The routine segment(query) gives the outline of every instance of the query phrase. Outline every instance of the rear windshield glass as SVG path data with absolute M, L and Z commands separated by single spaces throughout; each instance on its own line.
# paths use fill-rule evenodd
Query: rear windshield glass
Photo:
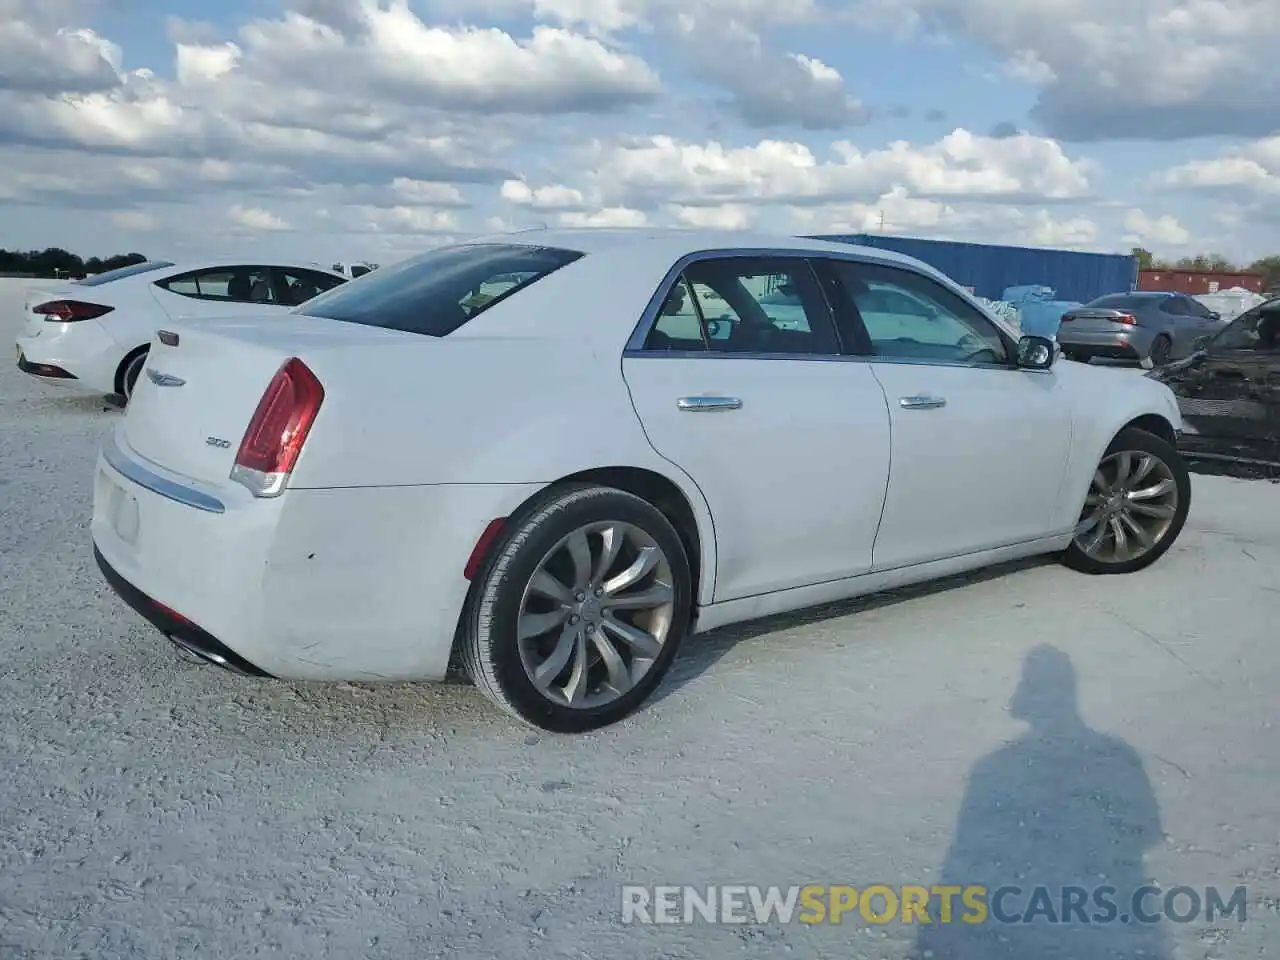
M 96 286 L 139 274 L 174 266 L 172 262 L 158 261 L 149 261 L 118 268 L 97 274 L 75 282 L 79 285 L 88 286 Z
M 1113 294 L 1098 298 L 1086 305 L 1090 307 L 1108 309 L 1126 309 L 1140 306 L 1151 299 L 1127 294 Z
M 440 337 L 449 334 L 491 306 L 584 255 L 580 252 L 555 248 L 508 244 L 478 244 L 439 248 L 397 264 L 381 268 L 308 301 L 293 311 L 299 314 Z

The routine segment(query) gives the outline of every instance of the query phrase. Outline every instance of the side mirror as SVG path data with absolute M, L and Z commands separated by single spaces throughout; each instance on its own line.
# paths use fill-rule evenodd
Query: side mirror
M 1056 350 L 1054 342 L 1046 338 L 1037 336 L 1024 336 L 1018 341 L 1017 356 L 1017 363 L 1020 368 L 1043 370 L 1049 369 L 1054 363 Z
M 1203 335 L 1196 338 L 1193 343 L 1193 351 L 1199 351 L 1205 349 L 1208 345 L 1212 338 L 1210 335 Z
M 1219 312 L 1210 311 L 1208 315 L 1209 319 L 1215 321 L 1220 321 L 1222 318 Z

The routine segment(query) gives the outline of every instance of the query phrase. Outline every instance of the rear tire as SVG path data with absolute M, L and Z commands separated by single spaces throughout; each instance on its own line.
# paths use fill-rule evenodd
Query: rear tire
M 1153 342 L 1149 351 L 1149 357 L 1153 367 L 1159 367 L 1169 362 L 1172 349 L 1172 344 L 1170 339 L 1166 336 L 1160 334 Z
M 509 521 L 507 532 L 476 580 L 460 633 L 461 660 L 470 679 L 485 696 L 524 724 L 554 733 L 584 732 L 613 724 L 637 710 L 659 685 L 676 654 L 690 623 L 693 601 L 690 561 L 673 523 L 648 501 L 621 490 L 593 485 L 575 485 L 551 490 Z
M 1076 535 L 1061 560 L 1069 567 L 1083 573 L 1098 575 L 1128 574 L 1152 565 L 1170 549 L 1185 524 L 1191 501 L 1191 484 L 1189 471 L 1175 447 L 1156 435 L 1134 428 L 1126 428 L 1117 435 L 1102 457 L 1084 504 Z

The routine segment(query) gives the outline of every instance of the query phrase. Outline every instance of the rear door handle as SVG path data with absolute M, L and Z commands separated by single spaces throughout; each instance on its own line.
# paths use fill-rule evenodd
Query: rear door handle
M 734 397 L 718 396 L 696 396 L 679 398 L 676 404 L 679 410 L 685 412 L 710 412 L 736 410 L 742 408 L 742 400 Z
M 932 409 L 941 408 L 946 406 L 946 402 L 945 398 L 930 396 L 910 396 L 900 398 L 900 404 L 902 408 L 909 409 Z

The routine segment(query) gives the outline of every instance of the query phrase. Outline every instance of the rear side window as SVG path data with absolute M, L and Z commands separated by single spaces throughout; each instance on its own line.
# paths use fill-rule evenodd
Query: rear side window
M 158 261 L 149 261 L 141 263 L 134 264 L 101 273 L 76 282 L 77 285 L 93 287 L 128 277 L 174 266 L 172 262 Z
M 388 267 L 383 267 L 360 279 L 360 283 L 342 284 L 296 308 L 294 313 L 439 337 L 446 336 L 498 302 L 513 295 L 555 271 L 583 257 L 581 252 L 556 248 L 509 244 L 476 244 L 440 248 Z

